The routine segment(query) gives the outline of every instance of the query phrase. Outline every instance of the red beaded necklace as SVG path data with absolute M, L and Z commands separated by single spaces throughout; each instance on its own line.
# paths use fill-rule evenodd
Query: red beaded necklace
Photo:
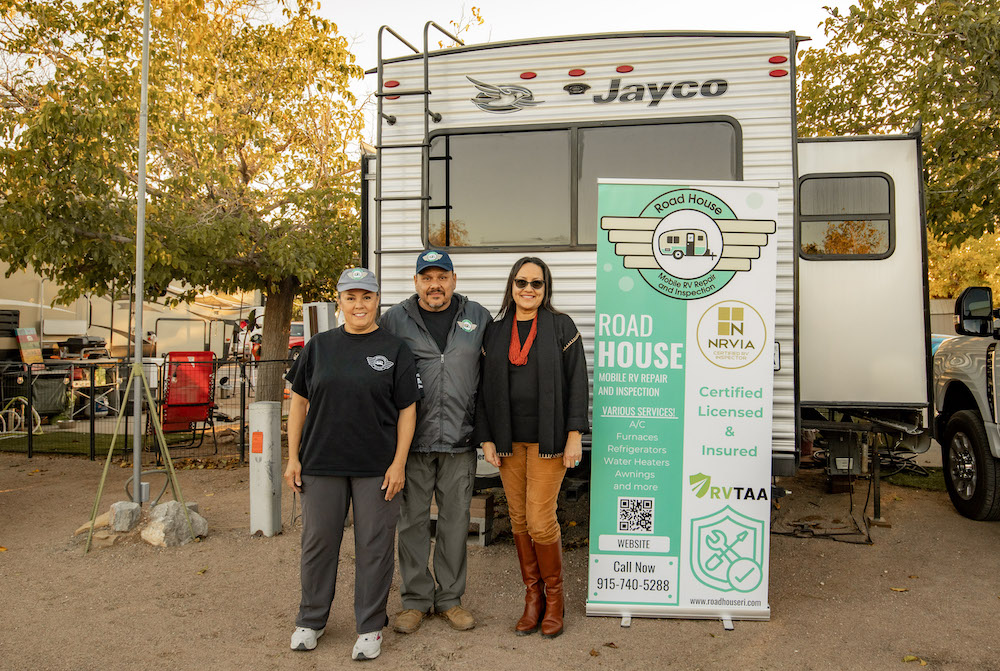
M 518 331 L 518 320 L 514 317 L 512 329 L 508 357 L 510 363 L 517 366 L 522 366 L 526 364 L 529 353 L 537 333 L 537 322 L 538 318 L 537 313 L 533 319 L 530 331 L 522 348 Z

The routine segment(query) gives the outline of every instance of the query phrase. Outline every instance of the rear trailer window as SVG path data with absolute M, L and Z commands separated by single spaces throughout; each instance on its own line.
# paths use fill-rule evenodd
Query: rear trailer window
M 434 247 L 592 247 L 596 245 L 598 177 L 654 179 L 737 180 L 742 178 L 741 136 L 735 120 L 588 127 L 584 126 L 515 132 L 468 133 L 434 136 L 430 147 L 428 241 Z
M 883 174 L 840 174 L 836 175 L 807 175 L 800 180 L 799 193 L 800 255 L 810 260 L 881 259 L 891 255 L 894 247 L 894 193 L 891 178 Z

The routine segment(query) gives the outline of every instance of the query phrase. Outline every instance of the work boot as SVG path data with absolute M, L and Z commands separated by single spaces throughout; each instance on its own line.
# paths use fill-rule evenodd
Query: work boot
M 394 631 L 405 634 L 410 634 L 416 632 L 419 628 L 426 613 L 416 609 L 406 609 L 397 614 L 394 624 Z
M 475 626 L 475 620 L 473 615 L 459 604 L 439 613 L 443 617 L 447 620 L 449 624 L 453 629 L 461 631 L 472 630 Z
M 541 635 L 546 638 L 553 638 L 561 634 L 563 629 L 564 604 L 563 591 L 562 551 L 561 538 L 554 543 L 548 544 L 534 543 L 534 549 L 540 573 L 545 586 L 545 608 L 544 617 L 541 623 Z
M 524 611 L 515 628 L 516 635 L 523 636 L 536 632 L 545 607 L 543 585 L 532 540 L 528 533 L 514 533 L 514 539 L 523 581 L 526 587 Z

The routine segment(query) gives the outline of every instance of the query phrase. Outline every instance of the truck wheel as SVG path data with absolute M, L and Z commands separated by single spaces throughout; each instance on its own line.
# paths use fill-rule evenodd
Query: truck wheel
M 946 427 L 942 449 L 944 475 L 949 495 L 954 506 L 962 515 L 975 520 L 1000 520 L 1000 461 L 991 455 L 987 436 L 980 416 L 975 411 L 964 410 L 955 413 L 949 420 Z

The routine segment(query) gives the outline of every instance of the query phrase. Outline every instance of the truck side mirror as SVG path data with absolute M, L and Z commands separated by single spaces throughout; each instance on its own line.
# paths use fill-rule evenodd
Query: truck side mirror
M 955 308 L 955 328 L 957 333 L 961 335 L 980 336 L 990 336 L 993 332 L 993 327 L 992 289 L 988 287 L 970 287 L 965 289 L 956 301 Z

